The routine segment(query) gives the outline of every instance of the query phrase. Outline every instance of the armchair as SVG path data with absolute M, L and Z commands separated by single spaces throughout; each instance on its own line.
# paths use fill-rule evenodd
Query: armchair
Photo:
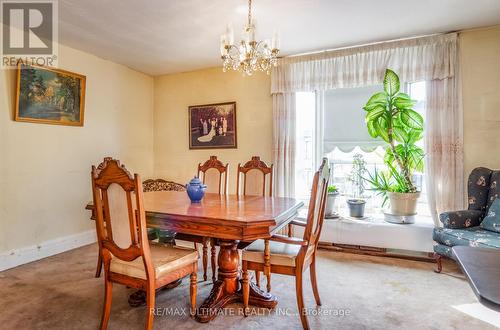
M 500 186 L 496 184 L 500 181 L 500 171 L 480 167 L 474 169 L 469 176 L 468 183 L 468 209 L 441 213 L 438 218 L 444 227 L 435 228 L 433 232 L 433 240 L 437 243 L 434 247 L 434 252 L 437 265 L 436 272 L 441 272 L 442 268 L 442 257 L 454 258 L 451 250 L 453 246 L 459 245 L 474 246 L 500 249 L 500 234 L 481 227 L 480 224 L 487 213 L 490 207 L 499 196 Z

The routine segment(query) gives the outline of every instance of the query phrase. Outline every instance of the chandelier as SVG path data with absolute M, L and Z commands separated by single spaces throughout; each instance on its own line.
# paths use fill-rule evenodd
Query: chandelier
M 279 52 L 279 38 L 275 31 L 270 46 L 268 41 L 255 41 L 255 26 L 252 20 L 252 14 L 251 10 L 252 0 L 248 0 L 248 20 L 243 33 L 243 37 L 239 44 L 234 44 L 234 40 L 232 28 L 228 26 L 225 33 L 221 37 L 221 43 L 220 48 L 223 65 L 223 71 L 232 70 L 239 71 L 249 76 L 258 70 L 263 71 L 269 74 L 272 67 L 277 65 L 277 56 Z

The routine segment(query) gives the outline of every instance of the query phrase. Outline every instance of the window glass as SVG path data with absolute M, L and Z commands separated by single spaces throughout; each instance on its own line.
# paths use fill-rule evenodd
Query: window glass
M 295 182 L 295 190 L 296 198 L 308 202 L 313 177 L 315 170 L 315 139 L 316 131 L 315 127 L 316 115 L 316 101 L 314 92 L 302 92 L 296 94 L 296 147 Z

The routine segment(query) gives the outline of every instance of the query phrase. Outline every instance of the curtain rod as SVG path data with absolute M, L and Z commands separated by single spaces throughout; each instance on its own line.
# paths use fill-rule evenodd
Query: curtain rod
M 314 51 L 295 54 L 280 57 L 278 57 L 282 59 L 287 58 L 292 58 L 302 56 L 316 55 L 319 54 L 332 52 L 341 50 L 352 49 L 369 46 L 377 45 L 387 43 L 402 41 L 410 40 L 428 37 L 439 36 L 454 33 L 459 33 L 459 31 L 451 31 L 444 33 L 438 33 L 425 35 L 408 37 L 404 38 L 394 39 L 363 44 L 347 46 L 343 47 L 334 48 L 323 50 Z

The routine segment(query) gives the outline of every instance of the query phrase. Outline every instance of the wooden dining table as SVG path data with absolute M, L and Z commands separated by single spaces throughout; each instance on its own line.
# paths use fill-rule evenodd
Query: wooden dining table
M 258 239 L 268 238 L 288 224 L 297 214 L 303 203 L 291 198 L 252 196 L 223 195 L 207 193 L 200 203 L 192 203 L 185 192 L 169 191 L 144 192 L 144 205 L 146 213 L 148 227 L 176 231 L 174 232 L 217 239 L 220 246 L 218 257 L 218 275 L 210 293 L 198 309 L 194 319 L 200 322 L 207 322 L 216 317 L 220 309 L 229 303 L 242 302 L 242 296 L 239 272 L 239 261 L 238 244 L 245 242 L 249 243 Z M 258 307 L 273 308 L 277 305 L 278 300 L 275 296 L 262 290 L 251 282 L 250 291 L 250 304 Z M 86 208 L 92 210 L 94 206 L 90 203 Z

